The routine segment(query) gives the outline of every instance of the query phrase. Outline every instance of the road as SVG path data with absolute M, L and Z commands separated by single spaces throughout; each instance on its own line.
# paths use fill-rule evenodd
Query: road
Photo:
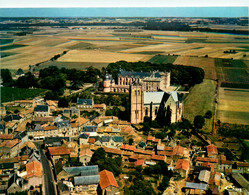
M 37 146 L 39 149 L 41 156 L 40 154 L 41 158 L 41 162 L 43 167 L 44 181 L 44 185 L 43 183 L 45 190 L 45 195 L 54 195 L 56 194 L 54 184 L 54 180 L 50 164 L 49 164 L 48 160 L 45 155 L 43 151 L 37 143 Z

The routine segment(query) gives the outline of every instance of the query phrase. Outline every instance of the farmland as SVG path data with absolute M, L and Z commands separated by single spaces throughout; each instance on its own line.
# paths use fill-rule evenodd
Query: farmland
M 15 88 L 5 87 L 1 87 L 1 101 L 2 103 L 11 101 L 16 100 L 32 99 L 33 98 L 39 95 L 44 94 L 44 92 L 47 90 L 41 89 L 31 89 Z
M 217 119 L 225 123 L 245 124 L 249 124 L 249 103 L 248 99 L 249 95 L 249 90 L 245 89 L 235 89 L 219 87 L 218 96 L 217 118 Z
M 84 69 L 89 64 L 101 68 L 111 62 L 115 62 L 120 60 L 135 61 L 146 61 L 150 60 L 154 63 L 170 63 L 196 66 L 204 68 L 206 74 L 206 78 L 211 79 L 216 79 L 215 71 L 211 71 L 214 67 L 214 58 L 227 58 L 240 59 L 244 60 L 249 59 L 249 51 L 245 43 L 247 41 L 246 36 L 214 33 L 190 32 L 164 31 L 142 30 L 128 30 L 124 33 L 115 29 L 112 29 L 107 26 L 96 26 L 89 28 L 80 29 L 76 28 L 64 28 L 48 27 L 44 26 L 32 34 L 28 34 L 24 36 L 17 36 L 13 34 L 6 34 L 2 40 L 1 51 L 9 53 L 15 53 L 15 55 L 5 55 L 1 63 L 2 68 L 17 69 L 19 68 L 28 69 L 29 65 L 33 65 L 50 60 L 53 56 L 62 53 L 64 50 L 69 52 L 58 60 L 61 67 L 70 66 L 71 62 L 74 68 Z M 223 52 L 230 49 L 236 50 L 236 54 L 225 53 Z M 152 58 L 157 54 L 168 57 L 158 57 Z M 203 58 L 206 54 L 210 58 Z M 47 66 L 47 63 L 41 65 Z M 64 66 L 61 62 L 65 62 Z
M 215 99 L 216 82 L 208 79 L 204 79 L 203 83 L 195 85 L 187 96 L 184 101 L 184 118 L 185 118 L 193 122 L 195 116 L 200 115 L 204 116 L 205 114 L 208 110 L 212 111 L 212 113 L 214 113 L 215 105 L 214 106 L 215 100 Z M 212 119 L 206 119 L 205 125 L 203 129 L 208 132 L 212 131 Z

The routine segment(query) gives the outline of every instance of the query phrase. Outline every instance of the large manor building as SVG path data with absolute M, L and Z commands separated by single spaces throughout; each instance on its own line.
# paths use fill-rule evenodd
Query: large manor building
M 145 91 L 153 91 L 166 90 L 169 88 L 170 84 L 170 72 L 165 72 L 167 73 L 155 71 L 157 72 L 136 72 L 126 71 L 120 70 L 118 74 L 118 80 L 117 84 L 116 84 L 114 79 L 113 79 L 112 75 L 107 73 L 105 76 L 103 84 L 103 91 L 106 92 L 129 92 L 130 85 L 136 80 L 137 80 L 142 84 L 144 92 Z
M 130 109 L 131 113 L 130 118 L 132 124 L 137 124 L 143 122 L 144 117 L 150 117 L 155 121 L 160 106 L 164 107 L 165 110 L 169 106 L 171 110 L 171 123 L 177 122 L 181 120 L 183 112 L 183 107 L 181 98 L 176 91 L 169 92 L 170 82 L 170 72 L 160 72 L 156 71 L 152 72 L 136 72 L 126 71 L 120 70 L 118 74 L 118 79 L 117 85 L 111 74 L 106 73 L 103 83 L 103 92 L 130 92 Z

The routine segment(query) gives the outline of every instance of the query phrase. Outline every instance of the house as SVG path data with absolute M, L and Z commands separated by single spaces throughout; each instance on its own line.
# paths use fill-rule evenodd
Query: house
M 7 115 L 2 119 L 6 122 L 20 122 L 22 118 L 20 115 L 16 114 L 15 115 L 11 114 L 9 115 Z
M 88 144 L 88 141 L 89 135 L 85 133 L 84 133 L 80 135 L 79 138 L 79 143 L 80 145 L 84 144 Z
M 94 109 L 101 111 L 105 111 L 106 109 L 106 104 L 94 104 L 93 106 L 93 110 Z
M 219 162 L 218 169 L 221 171 L 225 171 L 225 169 L 232 169 L 233 163 L 234 162 L 226 160 L 222 160 Z
M 88 148 L 84 148 L 86 149 L 82 149 L 79 153 L 79 160 L 82 164 L 83 163 L 84 166 L 88 164 L 90 161 L 93 154 L 93 152 Z
M 174 168 L 174 172 L 176 172 L 182 177 L 186 177 L 187 174 L 190 167 L 190 163 L 189 160 L 183 159 L 178 159 L 178 160 L 175 167 Z
M 207 170 L 201 170 L 198 177 L 198 180 L 201 182 L 209 183 L 210 175 L 211 172 Z
M 207 190 L 208 188 L 208 184 L 202 183 L 196 183 L 190 182 L 186 182 L 186 184 L 185 188 L 188 189 L 196 189 L 201 191 L 202 192 Z M 198 193 L 201 194 L 203 193 Z
M 54 162 L 60 159 L 62 155 L 65 156 L 69 156 L 70 154 L 70 149 L 66 147 L 58 146 L 60 147 L 48 147 L 48 151 L 51 157 Z
M 123 143 L 123 136 L 112 136 L 112 137 L 110 141 L 110 146 L 115 147 L 121 147 L 121 146 Z
M 12 139 L 14 140 L 7 140 L 1 143 L 0 146 L 0 152 L 2 152 L 9 155 L 9 157 L 15 157 L 18 153 L 19 146 L 20 140 L 16 139 Z
M 92 99 L 83 99 L 77 98 L 77 104 L 76 102 L 77 105 L 78 110 L 79 109 L 83 109 L 81 108 L 85 109 L 89 109 L 93 108 L 93 104 L 94 104 Z
M 63 141 L 67 141 L 67 142 L 69 141 L 69 137 L 61 137 L 55 136 L 57 137 L 46 137 L 44 142 L 47 147 L 57 146 L 61 146 L 63 143 Z
M 119 186 L 112 172 L 106 170 L 102 170 L 104 171 L 99 172 L 100 179 L 99 183 L 102 193 L 102 195 L 113 195 L 120 194 L 119 191 Z
M 134 152 L 135 148 L 136 150 L 135 146 L 126 144 L 124 144 L 119 148 L 122 150 Z
M 42 176 L 43 174 L 42 165 L 41 163 L 36 161 L 33 161 L 26 164 L 26 170 L 27 174 L 25 178 L 28 180 L 28 185 L 27 183 L 28 188 L 32 187 L 30 186 L 37 187 L 42 184 Z
M 24 72 L 20 67 L 15 74 L 16 75 L 16 79 L 19 79 L 17 78 L 21 77 L 25 75 Z
M 151 157 L 151 160 L 155 162 L 164 161 L 165 163 L 166 159 L 166 156 L 158 155 L 153 154 Z
M 218 166 L 218 159 L 217 158 L 213 158 L 201 157 L 197 157 L 196 160 L 196 166 L 200 166 L 202 163 L 207 162 L 214 164 L 214 168 L 217 168 Z
M 19 139 L 20 141 L 20 143 L 21 145 L 25 143 L 26 142 L 28 142 L 28 136 L 26 131 L 23 131 L 19 133 L 15 136 L 14 135 L 14 139 Z
M 208 145 L 207 148 L 207 153 L 208 157 L 213 158 L 217 158 L 218 154 L 218 151 L 216 146 L 212 144 L 210 145 Z
M 37 105 L 34 109 L 34 118 L 39 117 L 48 117 L 50 113 L 50 109 L 48 105 Z
M 249 182 L 239 173 L 232 173 L 232 177 L 236 182 L 239 186 L 249 191 Z
M 31 139 L 37 140 L 44 139 L 45 137 L 45 132 L 43 128 L 40 124 L 35 124 L 34 128 L 28 128 L 27 133 L 28 137 Z
M 25 108 L 30 108 L 34 106 L 34 100 L 15 100 L 14 103 L 15 106 L 19 106 Z
M 27 181 L 24 179 L 18 176 L 17 176 L 16 172 L 15 174 L 11 175 L 8 181 L 8 185 L 7 192 L 8 194 L 13 193 L 15 193 L 27 190 L 28 189 L 26 185 L 27 185 Z
M 73 116 L 81 117 L 80 116 L 80 110 L 75 107 L 72 107 L 68 109 L 64 109 L 63 111 L 63 115 L 66 117 L 71 118 Z
M 47 137 L 64 136 L 64 135 L 61 131 L 59 134 L 57 127 L 53 125 L 48 125 L 50 126 L 45 126 L 43 127 L 44 131 L 44 136 Z
M 81 132 L 82 133 L 87 133 L 92 136 L 97 135 L 97 126 L 83 126 Z
M 245 162 L 236 162 L 237 166 L 237 169 L 241 171 L 241 173 L 249 173 L 249 163 Z

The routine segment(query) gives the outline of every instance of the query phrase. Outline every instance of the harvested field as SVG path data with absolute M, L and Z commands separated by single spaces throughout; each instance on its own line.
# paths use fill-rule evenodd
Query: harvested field
M 194 57 L 178 56 L 176 60 L 175 60 L 173 64 L 178 65 L 182 65 L 198 67 L 203 68 L 203 69 L 205 72 L 205 78 L 210 79 L 216 80 L 217 78 L 217 76 L 215 70 L 215 60 L 211 58 L 198 57 Z
M 214 106 L 215 98 L 216 82 L 208 79 L 204 79 L 202 83 L 195 85 L 187 96 L 184 101 L 184 118 L 185 118 L 193 122 L 194 118 L 196 115 L 200 115 L 204 116 L 205 114 L 208 110 L 212 111 L 213 114 L 214 112 L 215 104 Z M 211 132 L 212 128 L 212 119 L 206 119 L 205 125 L 203 129 L 204 130 L 208 132 Z
M 58 59 L 60 60 L 57 61 L 64 62 L 90 62 L 105 63 L 109 63 L 118 61 L 123 60 L 131 62 L 141 61 L 145 61 L 149 58 L 148 57 L 147 55 L 137 54 L 128 54 L 118 53 L 106 52 L 98 50 L 71 50 L 65 55 Z
M 249 94 L 249 90 L 247 90 L 224 88 L 220 87 L 218 93 L 218 99 L 217 116 L 217 120 L 219 120 L 223 123 L 230 123 L 245 124 L 249 124 L 249 98 L 248 100 Z

